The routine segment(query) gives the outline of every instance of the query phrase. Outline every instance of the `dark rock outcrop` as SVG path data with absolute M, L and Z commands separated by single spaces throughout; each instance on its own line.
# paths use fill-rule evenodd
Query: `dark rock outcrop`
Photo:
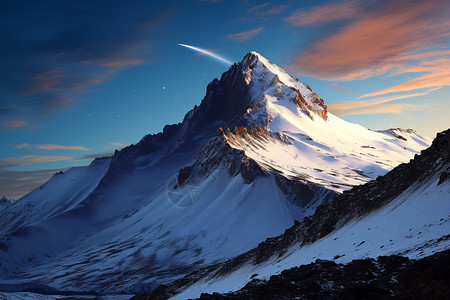
M 292 268 L 284 271 L 280 274 L 271 276 L 269 280 L 254 279 L 241 289 L 237 291 L 224 294 L 215 293 L 211 294 L 202 294 L 199 299 L 203 300 L 242 299 L 365 299 L 450 299 L 449 281 L 450 277 L 450 249 L 418 261 L 395 255 L 379 257 L 377 260 L 371 259 L 354 260 L 346 265 L 338 264 L 332 261 L 317 260 L 313 263 Z

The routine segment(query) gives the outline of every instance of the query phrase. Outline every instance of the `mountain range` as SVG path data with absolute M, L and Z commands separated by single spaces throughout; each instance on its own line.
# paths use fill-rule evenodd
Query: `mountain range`
M 137 143 L 115 152 L 113 156 L 95 159 L 89 166 L 72 168 L 54 175 L 48 182 L 16 201 L 0 200 L 0 292 L 39 291 L 49 293 L 133 294 L 154 290 L 154 295 L 145 294 L 141 297 L 199 297 L 202 292 L 227 292 L 241 288 L 253 279 L 263 281 L 287 268 L 310 263 L 319 258 L 346 264 L 353 259 L 389 254 L 402 254 L 420 258 L 449 247 L 449 180 L 438 177 L 449 170 L 448 133 L 442 133 L 434 142 L 410 129 L 395 128 L 377 131 L 344 121 L 328 111 L 325 102 L 307 86 L 256 52 L 249 52 L 218 79 L 211 82 L 201 103 L 188 112 L 181 123 L 165 126 L 161 133 L 145 136 Z

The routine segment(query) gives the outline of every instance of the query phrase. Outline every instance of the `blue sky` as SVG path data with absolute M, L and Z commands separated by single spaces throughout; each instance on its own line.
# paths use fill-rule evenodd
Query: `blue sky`
M 234 62 L 239 61 L 248 51 L 255 50 L 307 84 L 329 105 L 329 110 L 347 120 L 374 129 L 384 129 L 393 127 L 414 128 L 420 133 L 433 137 L 436 133 L 449 127 L 450 63 L 449 37 L 450 33 L 450 4 L 442 0 L 420 1 L 355 1 L 223 1 L 173 1 L 169 3 L 150 1 L 25 1 L 4 3 L 1 13 L 0 50 L 0 196 L 18 197 L 40 184 L 57 171 L 72 166 L 88 164 L 95 156 L 106 154 L 138 141 L 146 134 L 159 132 L 164 125 L 180 122 L 186 112 L 201 101 L 208 83 L 228 69 L 226 64 L 177 45 L 182 43 L 208 49 Z

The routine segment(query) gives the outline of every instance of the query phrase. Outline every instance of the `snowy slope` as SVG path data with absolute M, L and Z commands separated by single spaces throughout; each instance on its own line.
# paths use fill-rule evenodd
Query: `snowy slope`
M 47 219 L 71 209 L 88 196 L 95 188 L 106 171 L 109 164 L 109 158 L 95 159 L 88 167 L 74 167 L 64 173 L 62 172 L 55 174 L 49 181 L 20 199 L 5 207 L 1 211 L 0 226 L 2 234 L 6 234 L 11 232 L 22 226 L 28 225 L 34 222 L 41 221 Z
M 236 290 L 241 288 L 252 279 L 252 274 L 258 274 L 257 278 L 265 279 L 286 269 L 313 262 L 317 259 L 333 260 L 340 263 L 345 263 L 355 259 L 395 254 L 399 254 L 414 258 L 420 258 L 450 248 L 450 240 L 447 236 L 450 232 L 450 180 L 437 187 L 439 177 L 435 176 L 428 181 L 411 187 L 388 205 L 360 220 L 354 220 L 338 230 L 312 244 L 307 245 L 300 248 L 295 245 L 281 258 L 276 257 L 259 265 L 246 265 L 223 277 L 207 280 L 195 284 L 171 299 L 185 299 L 199 297 L 201 293 L 226 292 Z M 448 238 L 441 239 L 444 235 Z
M 0 284 L 33 283 L 48 285 L 59 290 L 107 292 L 128 291 L 137 292 L 180 277 L 201 266 L 225 260 L 251 249 L 268 237 L 279 235 L 296 220 L 312 213 L 317 205 L 328 200 L 335 194 L 383 174 L 401 162 L 406 162 L 429 144 L 430 140 L 412 131 L 395 131 L 376 132 L 344 121 L 327 112 L 325 103 L 305 84 L 300 82 L 255 52 L 250 52 L 238 63 L 208 85 L 206 95 L 201 104 L 187 113 L 182 123 L 164 127 L 163 132 L 145 137 L 138 143 L 115 153 L 114 157 L 95 160 L 89 167 L 75 168 L 54 176 L 50 181 L 0 212 Z
M 431 139 L 418 135 L 415 131 L 398 129 L 375 132 L 356 124 L 349 123 L 327 112 L 325 103 L 305 84 L 290 76 L 283 70 L 255 52 L 250 52 L 243 60 L 249 65 L 244 70 L 246 81 L 249 85 L 250 97 L 253 105 L 247 111 L 244 117 L 248 124 L 254 124 L 259 127 L 265 127 L 269 132 L 277 134 L 278 139 L 271 139 L 259 144 L 254 135 L 244 137 L 229 135 L 227 140 L 233 148 L 245 150 L 246 155 L 259 163 L 263 167 L 276 170 L 289 178 L 299 178 L 325 186 L 329 189 L 340 191 L 354 185 L 361 184 L 386 173 L 390 169 L 412 157 L 411 153 L 417 154 L 431 143 Z M 254 148 L 252 144 L 259 145 Z M 395 134 L 398 130 L 401 134 Z

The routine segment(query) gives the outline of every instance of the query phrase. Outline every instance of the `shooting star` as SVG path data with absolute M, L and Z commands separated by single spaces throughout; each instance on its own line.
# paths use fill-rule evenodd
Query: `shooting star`
M 208 55 L 229 65 L 233 64 L 232 63 L 226 59 L 218 55 L 217 55 L 210 51 L 200 48 L 197 47 L 184 44 L 178 44 L 178 45 L 191 49 L 195 51 L 200 52 L 206 55 Z

